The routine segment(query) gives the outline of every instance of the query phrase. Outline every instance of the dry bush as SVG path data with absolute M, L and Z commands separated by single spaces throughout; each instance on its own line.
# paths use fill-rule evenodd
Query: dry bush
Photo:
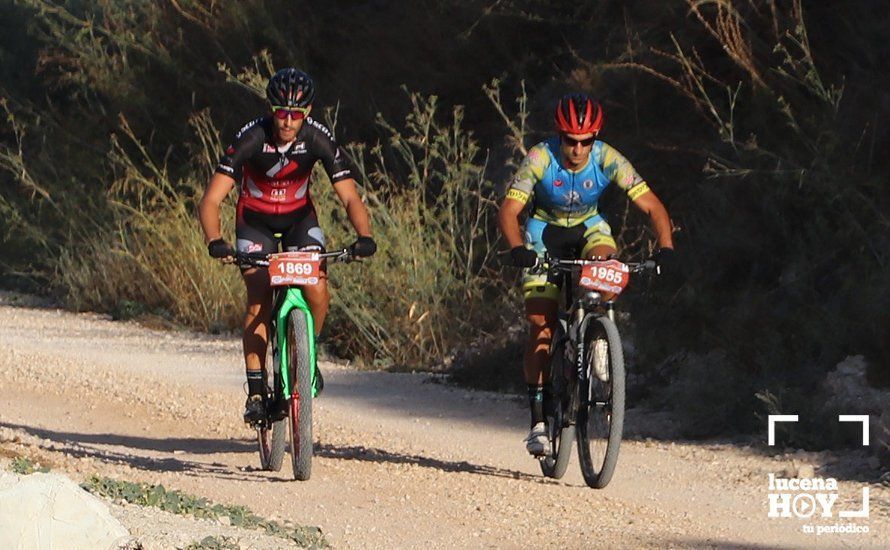
M 119 312 L 128 303 L 135 313 L 153 312 L 180 324 L 204 330 L 232 329 L 239 324 L 243 309 L 243 287 L 236 269 L 223 267 L 208 256 L 195 212 L 206 180 L 205 171 L 199 169 L 188 179 L 172 181 L 165 164 L 157 164 L 122 119 L 121 137 L 129 142 L 125 146 L 113 135 L 112 165 L 117 176 L 109 191 L 111 220 L 106 229 L 63 253 L 58 259 L 55 282 L 62 289 L 69 304 L 78 309 Z M 219 147 L 207 112 L 192 116 L 191 123 L 204 149 L 200 157 L 213 158 Z M 230 201 L 223 206 L 221 214 L 227 233 L 233 233 L 234 207 Z
M 446 118 L 438 112 L 438 99 L 409 93 L 411 108 L 401 128 L 379 119 L 386 140 L 370 148 L 351 148 L 366 184 L 364 191 L 379 248 L 377 256 L 358 267 L 331 270 L 331 278 L 336 289 L 330 336 L 342 353 L 361 356 L 379 366 L 427 366 L 437 363 L 502 319 L 508 294 L 493 260 L 496 240 L 494 186 L 485 176 L 486 160 L 471 134 L 462 127 L 463 110 L 456 106 Z M 323 227 L 328 228 L 331 243 L 348 244 L 354 237 L 338 211 L 339 205 L 328 186 L 316 184 L 314 196 L 320 206 Z

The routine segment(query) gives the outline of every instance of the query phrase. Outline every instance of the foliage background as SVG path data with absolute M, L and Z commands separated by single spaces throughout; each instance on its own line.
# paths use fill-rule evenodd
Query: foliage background
M 372 211 L 381 254 L 363 266 L 336 270 L 334 309 L 325 339 L 341 354 L 382 368 L 443 368 L 467 383 L 500 389 L 518 383 L 519 302 L 514 271 L 501 265 L 494 216 L 501 191 L 522 151 L 550 132 L 550 111 L 557 96 L 577 88 L 604 98 L 607 116 L 603 138 L 625 153 L 670 208 L 684 270 L 680 281 L 642 283 L 622 301 L 629 318 L 625 330 L 635 343 L 636 399 L 673 409 L 685 435 L 704 436 L 755 428 L 765 412 L 795 411 L 812 421 L 794 434 L 798 444 L 813 446 L 820 421 L 834 412 L 825 406 L 824 376 L 847 354 L 865 354 L 871 386 L 890 387 L 890 231 L 888 227 L 888 48 L 883 38 L 890 13 L 877 2 L 859 0 L 843 3 L 759 0 L 546 2 L 535 0 L 306 1 L 296 2 L 180 0 L 0 0 L 0 89 L 5 122 L 0 128 L 0 284 L 54 294 L 72 308 L 108 311 L 121 318 L 137 316 L 207 330 L 227 330 L 238 325 L 242 298 L 238 276 L 207 259 L 195 217 L 196 202 L 223 146 L 240 126 L 265 108 L 257 91 L 274 66 L 297 65 L 314 75 L 321 89 L 315 111 L 333 125 L 363 171 L 363 192 Z M 603 198 L 605 209 L 628 258 L 649 253 L 652 241 L 643 222 L 616 192 Z M 352 239 L 321 172 L 312 188 L 333 243 Z M 230 201 L 222 215 L 230 225 L 233 212 Z

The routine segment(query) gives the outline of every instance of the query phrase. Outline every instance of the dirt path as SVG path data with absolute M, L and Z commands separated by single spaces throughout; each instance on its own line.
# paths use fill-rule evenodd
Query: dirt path
M 728 444 L 687 444 L 635 439 L 623 443 L 618 472 L 607 490 L 595 491 L 584 486 L 575 457 L 565 478 L 558 482 L 542 478 L 537 463 L 525 454 L 521 443 L 527 415 L 522 404 L 502 396 L 433 384 L 429 376 L 356 371 L 331 364 L 323 365 L 327 388 L 316 404 L 317 453 L 310 482 L 289 482 L 287 474 L 256 471 L 257 460 L 251 434 L 239 420 L 243 397 L 239 343 L 232 339 L 182 333 L 158 332 L 92 315 L 77 315 L 50 309 L 21 307 L 19 297 L 0 293 L 0 451 L 34 453 L 77 478 L 94 473 L 166 485 L 225 503 L 245 505 L 262 515 L 321 527 L 336 548 L 542 547 L 682 547 L 686 546 L 795 547 L 878 547 L 890 539 L 890 489 L 881 484 L 870 484 L 871 517 L 856 522 L 869 528 L 868 534 L 802 534 L 802 524 L 849 523 L 837 518 L 805 521 L 767 517 L 767 474 L 782 474 L 790 461 Z M 841 481 L 839 506 L 855 510 L 863 482 Z M 645 414 L 630 414 L 629 431 L 649 420 Z

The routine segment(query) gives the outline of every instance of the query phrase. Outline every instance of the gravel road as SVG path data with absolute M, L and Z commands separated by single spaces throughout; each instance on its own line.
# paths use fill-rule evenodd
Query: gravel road
M 501 395 L 469 391 L 440 384 L 428 375 L 368 372 L 322 363 L 327 387 L 316 403 L 316 453 L 311 481 L 290 482 L 286 468 L 280 473 L 259 472 L 254 442 L 239 417 L 244 397 L 240 344 L 236 339 L 172 331 L 156 331 L 94 314 L 75 314 L 35 304 L 32 298 L 0 292 L 0 455 L 30 455 L 79 480 L 95 473 L 128 480 L 158 483 L 222 503 L 244 505 L 264 517 L 320 527 L 335 548 L 553 547 L 880 547 L 890 540 L 890 489 L 861 455 L 771 452 L 727 442 L 659 441 L 641 437 L 664 417 L 631 410 L 627 421 L 630 438 L 622 444 L 618 469 L 608 489 L 596 491 L 585 487 L 575 457 L 563 481 L 542 478 L 537 463 L 525 454 L 522 442 L 527 420 L 523 403 Z M 869 533 L 806 535 L 803 526 L 844 524 L 855 521 L 836 517 L 803 520 L 767 517 L 768 474 L 782 475 L 799 466 L 813 466 L 817 476 L 839 476 L 838 509 L 859 509 L 862 487 L 870 488 L 870 518 L 854 520 Z M 132 532 L 150 540 L 175 533 L 177 525 L 137 511 L 118 512 Z

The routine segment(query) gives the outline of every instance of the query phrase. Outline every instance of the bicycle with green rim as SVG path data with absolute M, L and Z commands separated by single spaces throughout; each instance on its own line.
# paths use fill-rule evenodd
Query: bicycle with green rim
M 321 389 L 322 381 L 316 367 L 317 362 L 313 316 L 300 286 L 317 284 L 323 260 L 346 262 L 355 260 L 346 249 L 334 252 L 236 253 L 235 265 L 267 268 L 269 272 L 273 305 L 269 334 L 268 367 L 264 367 L 264 376 L 267 381 L 266 418 L 254 424 L 257 434 L 261 468 L 270 471 L 280 471 L 289 441 L 294 480 L 306 480 L 310 479 L 313 447 L 312 401 Z

